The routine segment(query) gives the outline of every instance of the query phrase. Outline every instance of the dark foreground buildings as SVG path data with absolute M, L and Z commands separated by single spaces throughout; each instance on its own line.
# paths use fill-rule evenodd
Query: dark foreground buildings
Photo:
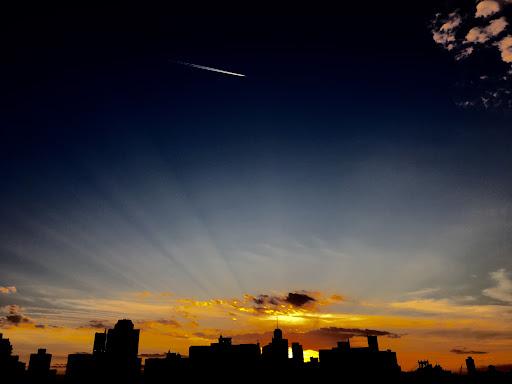
M 474 360 L 468 356 L 466 362 L 468 374 L 462 375 L 443 370 L 439 365 L 433 366 L 426 360 L 420 362 L 417 371 L 402 373 L 395 352 L 379 350 L 377 335 L 367 335 L 367 347 L 351 347 L 349 340 L 341 341 L 333 348 L 319 351 L 319 358 L 305 363 L 303 347 L 298 342 L 292 342 L 290 357 L 288 340 L 284 338 L 282 330 L 275 329 L 270 343 L 261 348 L 259 343 L 251 344 L 233 344 L 232 338 L 220 336 L 218 341 L 206 346 L 190 346 L 188 357 L 169 352 L 161 357 L 146 358 L 144 368 L 138 355 L 139 332 L 130 320 L 119 320 L 113 329 L 95 334 L 92 353 L 77 353 L 69 355 L 65 376 L 54 377 L 55 371 L 50 369 L 52 356 L 42 349 L 31 355 L 28 369 L 13 355 L 11 343 L 0 334 L 0 383 L 16 384 L 73 383 L 139 383 L 144 384 L 159 383 L 210 382 L 237 383 L 246 381 L 308 383 L 350 383 L 354 382 L 393 383 L 512 383 L 512 374 L 501 373 L 491 366 L 485 371 L 477 370 Z
M 7 380 L 12 381 L 16 378 L 22 376 L 25 370 L 25 364 L 19 361 L 19 357 L 12 354 L 12 346 L 9 339 L 3 338 L 3 336 L 0 332 L 0 376 Z
M 337 346 L 329 350 L 320 350 L 319 353 L 320 364 L 323 369 L 342 372 L 348 376 L 355 377 L 363 375 L 366 376 L 375 376 L 398 377 L 400 370 L 397 360 L 396 353 L 389 350 L 383 351 L 379 351 L 377 336 L 367 335 L 368 347 L 364 347 L 352 348 L 349 340 L 338 342 Z
M 246 344 L 232 345 L 232 338 L 223 337 L 221 334 L 217 343 L 213 343 L 209 346 L 191 346 L 189 349 L 189 362 L 192 367 L 197 368 L 205 367 L 229 369 L 238 368 L 243 368 L 252 369 L 257 368 L 260 362 L 260 348 L 259 344 Z
M 91 381 L 110 382 L 135 382 L 139 380 L 141 369 L 141 358 L 138 357 L 138 347 L 140 330 L 134 328 L 134 323 L 130 320 L 124 319 L 118 321 L 113 329 L 106 330 L 95 334 L 92 354 L 84 353 L 74 354 L 68 355 L 68 363 L 66 369 L 66 376 L 70 382 L 87 382 Z

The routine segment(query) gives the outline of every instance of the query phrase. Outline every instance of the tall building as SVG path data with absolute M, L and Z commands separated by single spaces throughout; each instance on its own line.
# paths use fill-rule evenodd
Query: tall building
M 140 330 L 134 328 L 134 323 L 130 320 L 124 319 L 118 321 L 113 328 L 103 332 L 99 332 L 95 334 L 92 354 L 72 354 L 68 355 L 68 364 L 66 374 L 74 382 L 78 381 L 82 382 L 99 381 L 124 382 L 133 382 L 137 380 L 141 369 L 141 360 L 138 356 L 138 347 Z
M 377 352 L 379 351 L 378 340 L 376 335 L 368 335 L 367 338 L 368 342 L 368 346 L 369 350 L 373 352 Z
M 96 355 L 100 354 L 105 353 L 106 349 L 107 332 L 106 330 L 103 332 L 99 332 L 95 333 L 95 335 L 93 347 L 93 354 Z
M 138 354 L 138 348 L 140 329 L 134 329 L 134 325 L 132 321 L 127 319 L 124 319 L 117 322 L 113 329 L 109 329 L 106 338 L 105 350 L 108 354 L 117 358 L 136 358 Z
M 0 333 L 0 361 L 3 361 L 12 355 L 12 351 L 13 349 L 9 339 L 7 339 L 3 338 L 3 334 Z
M 38 349 L 37 353 L 31 354 L 30 357 L 28 369 L 28 373 L 30 377 L 35 378 L 42 380 L 49 378 L 50 374 L 50 371 L 52 355 L 47 353 L 45 349 Z
M 141 360 L 138 356 L 138 347 L 140 330 L 134 328 L 133 321 L 126 319 L 122 319 L 117 322 L 113 329 L 109 329 L 106 335 L 105 352 L 98 355 L 97 361 L 101 371 L 103 372 L 103 376 L 108 376 L 111 381 L 122 382 L 133 382 L 137 381 L 141 370 Z M 99 337 L 97 342 L 101 342 L 101 337 Z
M 266 364 L 270 364 L 276 366 L 285 366 L 288 361 L 288 340 L 283 338 L 283 334 L 281 329 L 277 328 L 274 331 L 272 341 L 267 345 L 263 347 L 263 352 L 262 354 L 263 360 Z
M 9 339 L 3 338 L 3 334 L 0 333 L 0 377 L 5 378 L 9 380 L 19 378 L 24 373 L 25 369 L 25 364 L 19 361 L 19 357 L 11 354 L 13 349 Z
M 477 371 L 474 359 L 470 356 L 465 360 L 467 369 L 468 375 L 475 375 Z
M 299 366 L 303 364 L 304 362 L 304 356 L 303 349 L 302 345 L 297 342 L 293 342 L 295 343 L 292 343 L 292 360 L 294 364 Z

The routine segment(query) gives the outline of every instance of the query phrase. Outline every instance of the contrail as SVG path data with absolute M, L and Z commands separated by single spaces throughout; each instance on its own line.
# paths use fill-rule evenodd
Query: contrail
M 244 74 L 236 73 L 210 67 L 195 64 L 181 61 L 171 60 L 172 62 L 183 65 L 188 66 L 195 68 L 211 71 L 229 75 L 241 77 L 246 77 Z

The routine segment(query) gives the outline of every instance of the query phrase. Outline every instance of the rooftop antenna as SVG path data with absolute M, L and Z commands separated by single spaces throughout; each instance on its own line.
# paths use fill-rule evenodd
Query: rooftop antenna
M 276 328 L 279 329 L 279 318 L 280 317 L 276 316 Z

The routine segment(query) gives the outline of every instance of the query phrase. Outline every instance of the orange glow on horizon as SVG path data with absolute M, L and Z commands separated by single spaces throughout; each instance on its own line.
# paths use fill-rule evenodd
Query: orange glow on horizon
M 467 356 L 450 352 L 455 349 L 464 350 L 483 351 L 474 359 L 481 365 L 510 363 L 512 344 L 511 329 L 506 316 L 507 306 L 488 305 L 482 308 L 476 305 L 460 306 L 456 312 L 448 308 L 453 304 L 446 300 L 415 300 L 387 303 L 360 303 L 356 309 L 346 307 L 346 301 L 327 300 L 307 308 L 286 305 L 259 310 L 248 296 L 238 299 L 197 300 L 150 292 L 124 294 L 128 299 L 115 298 L 100 300 L 85 299 L 65 302 L 78 310 L 90 314 L 91 319 L 98 319 L 96 323 L 86 324 L 76 318 L 74 312 L 67 318 L 65 312 L 55 317 L 47 317 L 14 326 L 6 327 L 2 330 L 4 336 L 10 338 L 16 352 L 26 361 L 29 354 L 41 346 L 54 354 L 55 361 L 64 362 L 68 352 L 91 352 L 93 339 L 98 325 L 112 326 L 118 318 L 131 318 L 141 331 L 140 353 L 161 353 L 170 349 L 187 356 L 189 345 L 207 345 L 215 341 L 220 334 L 233 337 L 235 343 L 268 343 L 275 325 L 276 315 L 267 312 L 273 310 L 279 314 L 279 324 L 290 343 L 299 342 L 303 345 L 306 362 L 311 357 L 318 357 L 318 349 L 335 347 L 339 337 L 321 329 L 333 330 L 343 336 L 343 329 L 378 330 L 389 332 L 392 337 L 382 335 L 379 339 L 380 348 L 384 350 L 388 348 L 396 352 L 400 364 L 404 370 L 415 369 L 418 360 L 423 359 L 441 363 L 446 369 L 457 370 Z M 352 345 L 365 344 L 365 338 L 351 338 Z

